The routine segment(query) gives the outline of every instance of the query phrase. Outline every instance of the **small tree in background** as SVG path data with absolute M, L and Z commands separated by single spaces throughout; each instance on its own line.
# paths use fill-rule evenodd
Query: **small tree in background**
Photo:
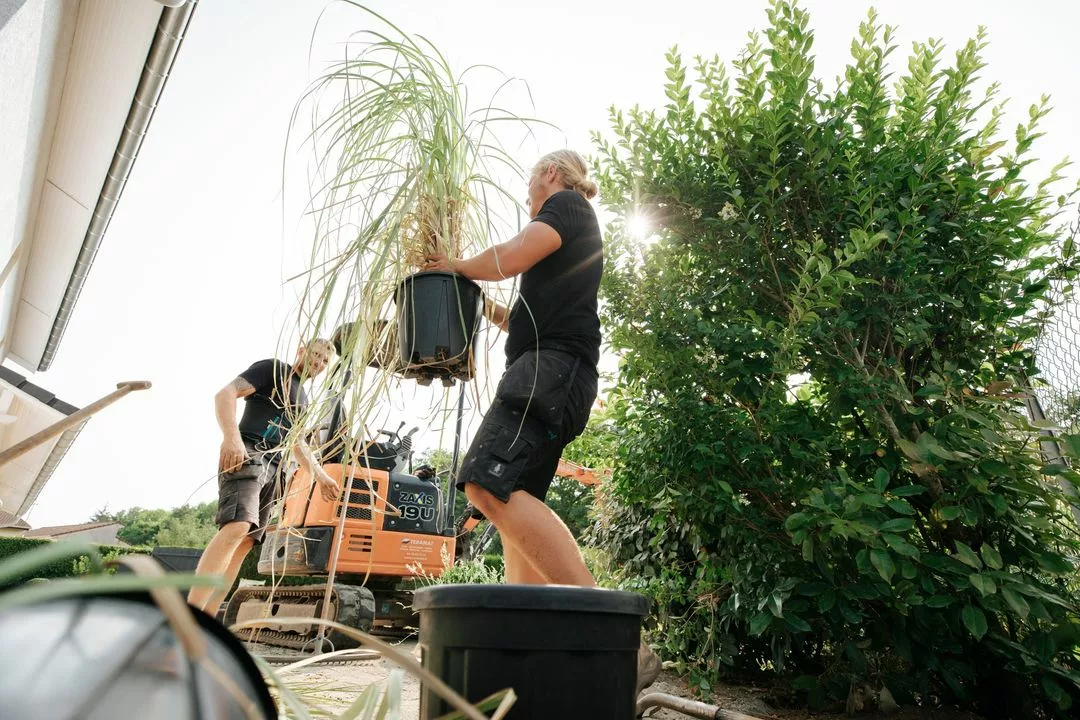
M 185 505 L 169 510 L 134 507 L 116 512 L 109 512 L 107 508 L 98 511 L 90 518 L 91 522 L 119 522 L 123 527 L 117 534 L 118 539 L 136 547 L 172 546 L 198 548 L 204 548 L 211 540 L 217 529 L 215 521 L 217 502 L 212 501 L 193 505 Z
M 617 224 L 607 243 L 605 323 L 623 357 L 618 387 L 608 400 L 621 435 L 612 490 L 605 499 L 598 537 L 626 570 L 627 583 L 650 594 L 659 606 L 657 643 L 704 682 L 722 675 L 784 673 L 815 702 L 846 698 L 854 680 L 888 688 L 901 703 L 959 703 L 999 717 L 1065 716 L 1080 693 L 1074 559 L 1080 546 L 1065 496 L 1045 472 L 1075 472 L 1043 467 L 1035 430 L 1024 417 L 1022 379 L 1038 375 L 1029 346 L 1045 319 L 1052 282 L 1068 291 L 1077 271 L 1073 245 L 1058 218 L 1072 197 L 1050 194 L 1059 171 L 1033 188 L 1022 177 L 1048 103 L 1036 104 L 1009 144 L 999 139 L 995 86 L 976 91 L 985 39 L 981 32 L 946 65 L 938 41 L 916 45 L 901 77 L 886 69 L 894 34 L 871 13 L 852 45 L 852 61 L 835 91 L 815 79 L 807 14 L 790 2 L 775 2 L 763 37 L 755 33 L 730 78 L 719 59 L 696 59 L 693 84 L 676 50 L 668 54 L 667 106 L 660 111 L 612 111 L 612 139 L 597 136 L 602 197 L 624 220 L 637 211 L 655 228 L 656 243 L 644 250 Z M 1065 436 L 1065 451 L 1080 450 L 1080 437 Z

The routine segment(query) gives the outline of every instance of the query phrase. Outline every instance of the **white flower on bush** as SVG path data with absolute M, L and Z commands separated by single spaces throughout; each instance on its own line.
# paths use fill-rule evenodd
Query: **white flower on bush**
M 726 221 L 734 219 L 737 215 L 736 209 L 734 207 L 730 202 L 726 202 L 718 214 L 720 218 Z

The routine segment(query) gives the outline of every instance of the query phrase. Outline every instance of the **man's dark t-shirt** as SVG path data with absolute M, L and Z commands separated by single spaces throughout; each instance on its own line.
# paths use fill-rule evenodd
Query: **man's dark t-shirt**
M 308 404 L 308 399 L 303 389 L 299 375 L 289 364 L 273 359 L 257 361 L 239 375 L 256 389 L 254 393 L 244 398 L 245 408 L 239 424 L 239 430 L 243 438 L 256 443 L 258 447 L 268 449 L 278 446 L 284 439 L 295 419 Z
M 603 253 L 601 232 L 593 207 L 579 192 L 564 189 L 549 197 L 533 221 L 543 223 L 554 229 L 561 237 L 561 247 L 522 274 L 519 296 L 510 313 L 508 338 L 505 349 L 508 366 L 524 352 L 534 349 L 551 349 L 570 353 L 590 363 L 594 369 L 598 363 L 601 338 L 597 306 L 597 296 L 603 269 Z

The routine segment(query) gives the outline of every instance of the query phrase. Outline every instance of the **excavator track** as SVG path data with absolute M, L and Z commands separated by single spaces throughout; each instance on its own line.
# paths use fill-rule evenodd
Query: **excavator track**
M 284 587 L 261 587 L 237 588 L 225 612 L 224 623 L 227 627 L 250 620 L 269 620 L 264 627 L 235 629 L 233 633 L 243 640 L 310 651 L 319 631 L 317 620 L 321 618 L 325 591 L 325 585 Z M 328 617 L 338 623 L 366 632 L 370 631 L 375 618 L 375 601 L 371 591 L 364 587 L 335 584 L 330 595 L 330 610 Z M 329 630 L 326 637 L 333 649 L 339 650 L 359 647 L 359 642 L 336 630 Z M 308 625 L 276 625 L 272 622 L 275 617 L 286 618 L 310 618 L 314 621 Z

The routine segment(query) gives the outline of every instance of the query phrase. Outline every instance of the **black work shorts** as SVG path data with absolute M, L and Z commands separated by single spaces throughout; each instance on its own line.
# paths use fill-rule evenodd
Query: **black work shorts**
M 594 366 L 570 354 L 552 350 L 527 351 L 509 366 L 500 381 L 492 404 L 484 418 L 462 462 L 457 481 L 459 489 L 471 481 L 504 502 L 508 501 L 512 492 L 523 490 L 543 501 L 557 469 L 563 448 L 584 431 L 597 392 L 597 376 Z
M 259 545 L 263 540 L 266 526 L 274 503 L 281 495 L 281 480 L 277 456 L 258 449 L 254 443 L 244 440 L 249 459 L 236 471 L 218 474 L 219 492 L 218 510 L 215 520 L 219 528 L 231 522 L 246 522 L 253 526 L 249 535 Z

